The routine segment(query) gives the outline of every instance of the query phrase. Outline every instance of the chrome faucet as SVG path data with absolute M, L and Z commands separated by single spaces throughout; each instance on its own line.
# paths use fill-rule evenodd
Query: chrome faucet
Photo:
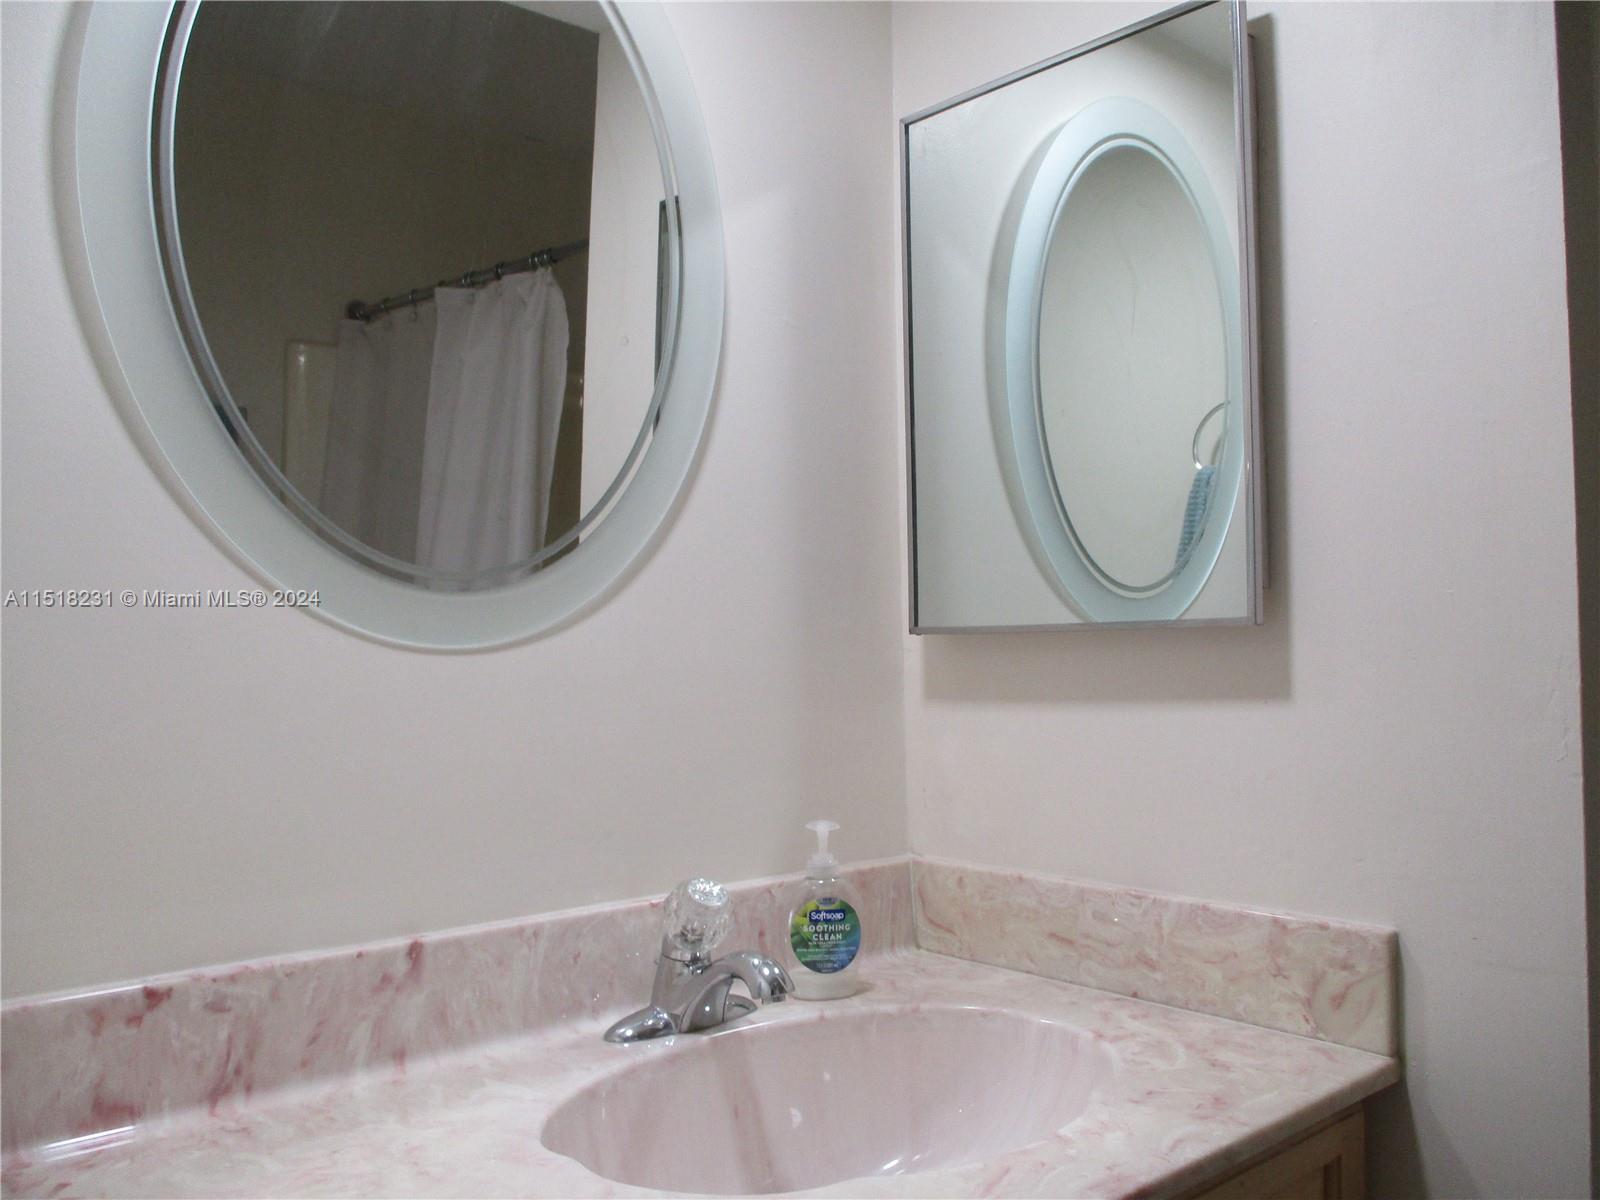
M 699 878 L 681 883 L 668 897 L 665 910 L 665 926 L 649 1005 L 613 1024 L 604 1035 L 607 1042 L 624 1043 L 717 1027 L 753 1011 L 760 1004 L 783 1001 L 794 985 L 781 964 L 754 951 L 741 951 L 713 960 L 710 953 L 725 935 L 731 922 L 731 905 L 726 890 L 713 881 Z M 734 984 L 741 982 L 749 998 L 731 992 Z

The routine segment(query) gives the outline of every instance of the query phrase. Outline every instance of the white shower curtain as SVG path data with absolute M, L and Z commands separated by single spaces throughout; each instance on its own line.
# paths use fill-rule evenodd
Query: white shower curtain
M 508 277 L 478 289 L 442 288 L 436 291 L 437 328 L 428 398 L 416 550 L 418 564 L 441 571 L 482 571 L 527 559 L 543 546 L 566 373 L 569 330 L 564 299 L 551 270 L 545 269 Z
M 400 310 L 369 323 L 345 319 L 340 325 L 319 508 L 337 525 L 367 545 L 408 562 L 415 559 L 423 440 L 437 319 L 431 305 Z
M 543 546 L 567 368 L 568 322 L 564 298 L 550 269 L 514 275 L 478 289 L 438 288 L 433 301 L 367 322 L 341 322 L 320 507 L 339 526 L 374 549 L 430 569 L 455 572 L 485 571 L 527 559 Z

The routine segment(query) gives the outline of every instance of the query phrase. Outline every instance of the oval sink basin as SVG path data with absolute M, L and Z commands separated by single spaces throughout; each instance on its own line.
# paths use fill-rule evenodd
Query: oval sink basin
M 909 1173 L 985 1161 L 1049 1137 L 1080 1115 L 1112 1066 L 1108 1051 L 1082 1030 L 1012 1012 L 970 1008 L 860 1009 L 803 1020 L 777 1020 L 675 1039 L 673 1046 L 632 1046 L 622 1053 L 646 1052 L 646 1059 L 576 1093 L 552 1113 L 543 1130 L 544 1145 L 612 1181 L 662 1190 L 730 1195 L 800 1190 L 867 1176 Z

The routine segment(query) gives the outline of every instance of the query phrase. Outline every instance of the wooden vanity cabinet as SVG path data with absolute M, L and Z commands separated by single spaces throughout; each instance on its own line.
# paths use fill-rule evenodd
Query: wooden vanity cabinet
M 1364 1118 L 1359 1104 L 1241 1165 L 1225 1178 L 1180 1195 L 1179 1200 L 1365 1200 Z

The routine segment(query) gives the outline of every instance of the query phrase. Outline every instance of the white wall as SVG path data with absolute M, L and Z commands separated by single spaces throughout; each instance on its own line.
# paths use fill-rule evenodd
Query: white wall
M 425 656 L 368 644 L 295 611 L 4 612 L 4 993 L 14 996 L 208 963 L 389 936 L 664 889 L 693 872 L 734 879 L 793 869 L 804 859 L 803 819 L 826 812 L 845 822 L 841 851 L 855 859 L 904 849 L 898 646 L 897 518 L 891 160 L 863 131 L 887 119 L 887 14 L 880 6 L 727 4 L 670 11 L 700 94 L 718 167 L 727 241 L 728 315 L 721 379 L 707 442 L 685 504 L 646 566 L 619 595 L 572 629 L 516 649 L 477 655 Z M 185 516 L 137 452 L 92 364 L 66 290 L 51 201 L 51 103 L 69 12 L 65 6 L 3 6 L 3 587 L 226 588 L 251 581 Z
M 1375 1107 L 1371 1150 L 1377 1195 L 1575 1196 L 1588 1194 L 1586 1041 L 1572 451 L 1552 16 L 1549 5 L 1251 5 L 1260 54 L 1262 314 L 1273 576 L 1264 628 L 907 638 L 908 803 L 915 851 L 1272 907 L 1390 923 L 1401 931 L 1407 1086 Z M 1130 21 L 1150 7 L 909 4 L 894 8 L 895 113 L 906 113 Z

